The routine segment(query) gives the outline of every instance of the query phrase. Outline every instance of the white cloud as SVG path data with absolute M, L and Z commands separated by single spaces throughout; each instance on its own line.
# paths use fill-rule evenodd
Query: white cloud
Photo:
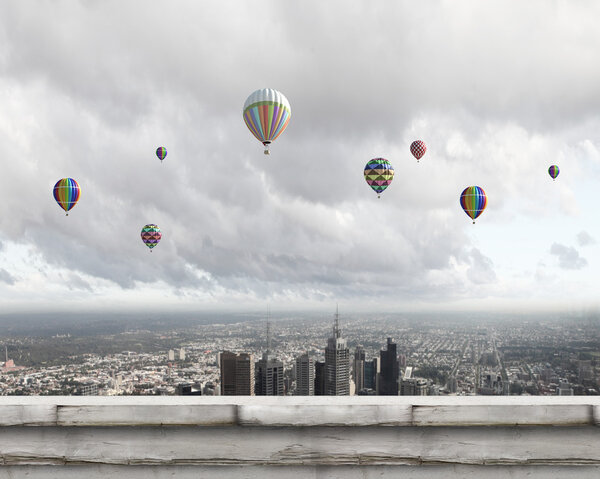
M 587 260 L 579 255 L 579 252 L 575 248 L 566 246 L 558 243 L 553 243 L 550 249 L 550 254 L 558 256 L 559 266 L 564 269 L 580 269 L 588 265 Z
M 183 2 L 168 7 L 154 2 L 58 2 L 33 6 L 17 2 L 6 4 L 0 23 L 0 140 L 3 146 L 0 213 L 0 235 L 8 246 L 0 251 L 0 267 L 11 276 L 0 287 L 0 296 L 17 287 L 28 301 L 77 298 L 122 298 L 145 300 L 158 290 L 163 304 L 200 301 L 329 301 L 337 297 L 394 304 L 433 300 L 446 303 L 482 296 L 508 297 L 507 279 L 496 261 L 498 254 L 477 244 L 477 232 L 458 206 L 458 194 L 472 183 L 484 187 L 490 201 L 476 228 L 502 223 L 508 236 L 516 215 L 532 221 L 539 217 L 556 217 L 557 226 L 582 214 L 581 183 L 587 181 L 600 156 L 594 140 L 598 127 L 600 65 L 595 60 L 600 34 L 593 20 L 600 7 L 592 2 L 570 5 L 543 2 L 451 3 L 442 1 L 418 5 L 408 1 L 391 4 L 320 2 L 293 4 L 265 0 L 249 5 L 224 2 Z M 275 142 L 268 158 L 243 124 L 240 110 L 248 93 L 265 86 L 281 89 L 292 103 L 293 115 L 288 130 Z M 361 177 L 365 162 L 378 155 L 390 159 L 397 172 L 392 184 L 379 201 Z M 53 202 L 50 187 L 65 175 L 76 178 L 82 186 L 82 198 L 67 219 Z M 142 225 L 155 221 L 163 231 L 162 243 L 150 255 L 138 239 Z M 573 249 L 556 243 L 560 267 L 580 269 L 586 260 Z M 429 147 L 419 165 L 408 151 L 408 144 L 420 137 Z M 551 163 L 560 162 L 561 176 L 553 183 L 545 171 Z M 161 166 L 153 153 L 162 144 L 170 152 Z M 473 293 L 469 281 L 484 288 Z M 513 296 L 524 296 L 526 283 Z M 24 260 L 16 245 L 27 250 Z

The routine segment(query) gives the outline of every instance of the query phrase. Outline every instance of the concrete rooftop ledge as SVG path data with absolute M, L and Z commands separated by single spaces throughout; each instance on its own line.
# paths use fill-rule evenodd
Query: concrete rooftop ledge
M 200 397 L 165 396 L 155 397 L 30 397 L 0 397 L 0 426 L 221 426 L 315 427 L 321 426 L 355 427 L 368 426 L 568 426 L 600 425 L 600 397 L 587 396 L 569 397 L 487 397 L 483 396 L 463 397 L 423 397 L 413 396 L 381 397 L 244 397 L 240 396 Z
M 521 477 L 600 477 L 600 398 L 590 397 L 251 397 L 164 397 L 0 397 L 0 477 L 69 477 L 84 474 L 90 478 L 111 476 L 144 477 L 226 477 L 230 478 L 321 477 L 367 478 L 396 477 Z

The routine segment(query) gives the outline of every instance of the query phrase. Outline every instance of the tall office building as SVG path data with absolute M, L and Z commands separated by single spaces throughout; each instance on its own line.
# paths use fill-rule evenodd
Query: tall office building
M 326 394 L 325 379 L 326 374 L 325 373 L 325 362 L 316 361 L 315 364 L 314 390 L 314 395 L 321 396 Z
M 397 345 L 394 343 L 392 338 L 387 338 L 387 350 L 380 350 L 381 366 L 381 371 L 378 395 L 398 395 L 398 387 L 399 369 L 397 357 Z
M 314 367 L 314 361 L 309 356 L 307 352 L 296 359 L 296 395 L 306 396 L 310 396 L 314 395 L 314 384 L 315 380 Z
M 283 363 L 275 358 L 271 353 L 271 324 L 269 320 L 267 323 L 267 349 L 262 358 L 256 363 L 255 372 L 255 394 L 263 396 L 284 396 L 284 376 Z
M 350 394 L 350 353 L 345 339 L 341 337 L 341 332 L 339 326 L 339 313 L 336 307 L 336 312 L 334 321 L 333 334 L 328 340 L 328 344 L 325 350 L 325 395 L 341 396 Z
M 428 382 L 425 378 L 420 378 L 412 377 L 412 367 L 407 367 L 403 376 L 400 382 L 400 395 L 407 396 L 424 396 L 428 394 Z
M 255 384 L 255 394 L 265 396 L 284 396 L 284 378 L 283 363 L 265 352 L 262 359 L 257 362 L 255 368 L 256 383 Z
M 372 360 L 365 362 L 364 369 L 364 388 L 372 390 L 377 392 L 378 388 L 378 376 L 380 372 L 380 363 L 379 358 L 373 358 Z
M 353 378 L 355 385 L 357 393 L 358 392 L 365 388 L 365 352 L 362 346 L 358 345 L 356 348 L 354 355 L 353 368 Z
M 245 353 L 236 354 L 225 350 L 220 356 L 221 395 L 254 395 L 254 364 L 253 355 Z

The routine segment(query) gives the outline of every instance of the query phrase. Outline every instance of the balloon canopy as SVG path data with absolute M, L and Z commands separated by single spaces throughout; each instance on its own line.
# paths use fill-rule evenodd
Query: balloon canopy
M 162 147 L 158 147 L 156 151 L 156 155 L 161 161 L 161 162 L 165 159 L 167 155 L 167 151 L 166 148 L 161 146 Z
M 71 178 L 61 178 L 55 185 L 53 189 L 53 194 L 55 199 L 58 204 L 67 214 L 77 203 L 80 197 L 81 190 L 77 181 Z
M 427 149 L 425 144 L 424 142 L 420 140 L 415 140 L 410 146 L 410 150 L 414 157 L 419 161 L 419 160 L 425 153 Z
M 485 192 L 480 186 L 471 186 L 464 189 L 460 197 L 460 202 L 461 206 L 467 215 L 474 221 L 483 212 L 487 205 L 487 197 Z
M 161 241 L 162 235 L 160 228 L 155 224 L 147 224 L 142 228 L 141 233 L 141 238 L 144 244 L 151 250 Z
M 557 165 L 553 165 L 549 167 L 548 171 L 549 175 L 554 179 L 552 180 L 556 179 L 560 172 L 560 170 L 558 166 Z
M 374 158 L 367 163 L 364 169 L 364 176 L 367 183 L 379 196 L 391 183 L 394 175 L 394 169 L 388 160 L 383 158 Z
M 285 130 L 291 117 L 291 107 L 286 97 L 280 92 L 276 90 L 267 88 L 254 91 L 247 99 L 243 108 L 243 118 L 248 128 L 257 139 L 262 142 L 265 147 L 264 153 L 269 155 L 269 145 L 273 141 Z

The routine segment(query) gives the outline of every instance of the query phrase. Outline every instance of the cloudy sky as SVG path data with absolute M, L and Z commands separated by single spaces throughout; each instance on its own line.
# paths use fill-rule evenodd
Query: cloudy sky
M 575 310 L 597 307 L 600 270 L 600 28 L 600 3 L 593 1 L 326 1 L 37 1 L 11 0 L 0 5 L 0 302 L 2 311 L 179 311 L 215 309 L 320 309 L 330 312 L 338 301 L 342 310 Z M 267 157 L 242 120 L 242 106 L 249 93 L 266 86 L 285 93 L 293 109 L 290 124 Z M 389 158 L 397 174 L 380 200 L 363 179 L 364 164 L 373 157 Z M 61 177 L 74 177 L 82 187 L 81 199 L 67 218 L 52 198 L 52 186 Z M 459 206 L 459 194 L 467 186 L 480 185 L 488 194 L 488 207 L 474 226 Z M 164 238 L 151 254 L 139 238 L 145 223 L 158 223 Z M 424 140 L 429 150 L 418 165 L 408 147 L 415 138 Z M 546 171 L 551 164 L 559 165 L 561 174 L 554 183 Z M 169 153 L 162 166 L 154 154 L 163 145 Z

